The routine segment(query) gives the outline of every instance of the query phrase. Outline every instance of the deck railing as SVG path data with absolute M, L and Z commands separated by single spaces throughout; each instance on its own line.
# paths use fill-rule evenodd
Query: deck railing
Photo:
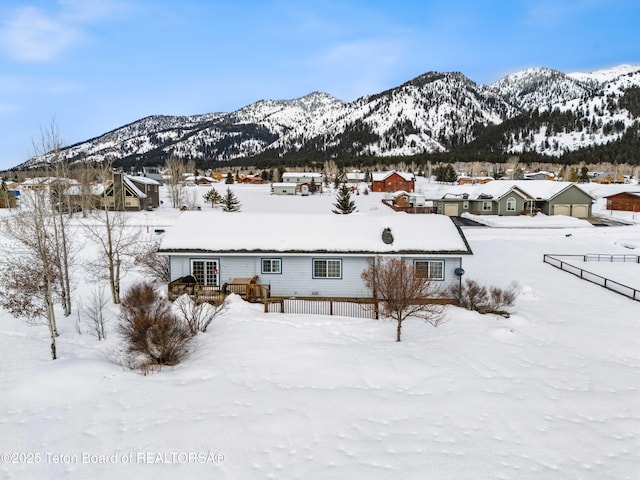
M 631 262 L 640 263 L 640 257 L 633 255 L 612 255 L 604 254 L 572 255 L 550 254 L 544 254 L 543 258 L 543 262 L 576 276 L 579 278 L 595 284 L 634 300 L 640 301 L 640 290 L 634 288 L 607 278 L 579 267 L 567 262 L 564 258 L 575 259 L 585 262 Z
M 378 307 L 373 298 L 329 298 L 307 297 L 273 297 L 265 300 L 265 312 L 322 315 L 329 315 L 346 316 L 360 318 L 378 318 Z
M 168 297 L 170 301 L 174 301 L 183 294 L 188 294 L 191 298 L 200 302 L 221 303 L 227 295 L 234 293 L 251 302 L 260 302 L 269 297 L 269 285 L 248 284 L 244 283 L 240 284 L 228 283 L 218 286 L 211 286 L 189 283 L 171 282 L 168 287 Z

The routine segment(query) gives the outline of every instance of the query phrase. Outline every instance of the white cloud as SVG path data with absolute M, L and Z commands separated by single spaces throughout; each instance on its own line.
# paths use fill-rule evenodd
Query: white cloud
M 85 33 L 87 25 L 112 13 L 119 6 L 117 2 L 102 0 L 59 0 L 56 12 L 48 12 L 43 9 L 31 6 L 23 7 L 14 11 L 12 16 L 3 22 L 0 28 L 0 46 L 6 56 L 20 61 L 33 62 L 48 62 L 56 59 L 86 37 Z
M 25 7 L 16 12 L 15 16 L 6 22 L 0 34 L 0 39 L 7 55 L 18 60 L 39 62 L 53 60 L 81 37 L 79 32 L 57 20 L 44 14 L 41 10 L 33 7 Z

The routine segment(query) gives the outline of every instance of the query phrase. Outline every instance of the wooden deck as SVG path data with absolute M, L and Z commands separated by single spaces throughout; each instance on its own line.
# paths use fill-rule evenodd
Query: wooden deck
M 206 302 L 216 304 L 222 303 L 227 296 L 232 293 L 237 294 L 247 301 L 255 303 L 263 303 L 265 299 L 269 297 L 269 286 L 242 281 L 245 279 L 234 279 L 233 283 L 226 283 L 220 286 L 208 286 L 195 283 L 175 281 L 168 284 L 168 297 L 171 302 L 185 294 L 189 295 L 196 302 Z

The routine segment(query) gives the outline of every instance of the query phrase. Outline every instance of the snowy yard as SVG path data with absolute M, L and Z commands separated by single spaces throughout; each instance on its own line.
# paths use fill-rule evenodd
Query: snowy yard
M 543 254 L 640 254 L 640 225 L 593 228 L 554 219 L 552 226 L 500 228 L 472 227 L 463 230 L 475 255 L 463 259 L 466 277 L 503 288 L 516 281 L 520 289 L 515 314 L 508 319 L 447 307 L 447 322 L 436 328 L 416 320 L 405 323 L 402 343 L 395 343 L 395 324 L 385 320 L 263 313 L 262 306 L 233 301 L 230 310 L 196 338 L 194 351 L 183 364 L 146 376 L 119 366 L 118 339 L 114 331 L 117 309 L 113 309 L 106 342 L 76 332 L 76 314 L 59 320 L 58 360 L 50 361 L 46 327 L 29 327 L 0 310 L 0 477 L 10 479 L 45 478 L 68 479 L 270 479 L 525 479 L 638 479 L 640 460 L 640 304 L 543 264 Z M 242 212 L 328 213 L 335 198 L 332 194 L 304 197 L 269 196 L 269 186 L 232 186 L 242 205 Z M 180 214 L 165 203 L 158 211 L 132 214 L 146 240 L 157 237 L 153 230 L 169 228 Z M 360 215 L 389 214 L 379 194 L 354 196 Z M 76 300 L 90 291 L 93 282 L 79 267 Z M 193 187 L 199 198 L 210 187 Z M 81 254 L 90 257 L 93 248 L 88 243 Z M 201 204 L 204 220 L 212 207 Z M 623 212 L 613 212 L 622 219 L 635 220 Z M 626 270 L 639 264 L 618 264 Z

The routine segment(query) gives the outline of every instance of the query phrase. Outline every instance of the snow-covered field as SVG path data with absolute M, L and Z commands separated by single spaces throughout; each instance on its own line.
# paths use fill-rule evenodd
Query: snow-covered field
M 564 226 L 558 217 L 529 228 L 464 227 L 474 255 L 464 259 L 465 277 L 505 288 L 513 280 L 521 286 L 515 313 L 508 319 L 447 307 L 447 322 L 436 328 L 416 320 L 405 322 L 403 342 L 395 343 L 395 326 L 391 321 L 300 315 L 263 314 L 261 307 L 234 300 L 229 311 L 196 338 L 194 351 L 183 364 L 144 376 L 118 365 L 118 338 L 114 332 L 117 310 L 113 309 L 106 342 L 76 332 L 76 312 L 66 319 L 59 314 L 58 360 L 50 361 L 46 327 L 29 327 L 0 310 L 0 477 L 10 479 L 334 479 L 587 479 L 636 480 L 640 474 L 640 304 L 581 280 L 541 262 L 544 253 L 582 254 L 587 253 L 640 254 L 640 222 L 627 213 L 615 211 L 613 216 L 635 224 L 622 227 L 593 227 L 569 218 Z M 334 194 L 305 197 L 269 196 L 269 186 L 233 186 L 245 212 L 330 212 Z M 155 228 L 168 228 L 180 214 L 165 204 L 154 212 L 130 214 L 147 238 L 153 238 Z M 388 214 L 379 194 L 353 196 L 360 216 Z M 76 301 L 96 285 L 79 267 Z M 595 212 L 611 216 L 599 199 Z M 194 187 L 198 201 L 208 188 Z M 635 283 L 640 276 L 633 273 L 622 276 Z M 508 218 L 495 218 L 501 227 L 507 227 Z M 85 245 L 83 256 L 91 256 L 93 246 Z M 203 218 L 212 209 L 203 204 Z

